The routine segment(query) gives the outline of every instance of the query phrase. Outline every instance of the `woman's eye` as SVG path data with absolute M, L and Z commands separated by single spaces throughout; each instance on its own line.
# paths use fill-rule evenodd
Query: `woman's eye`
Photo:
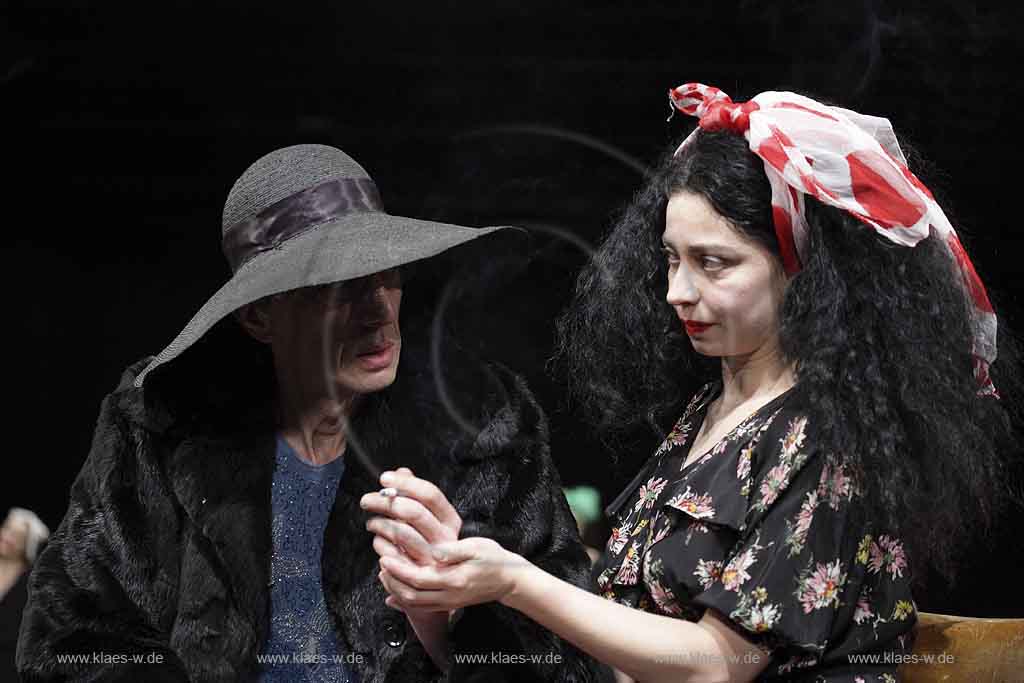
M 664 248 L 662 251 L 667 261 L 671 265 L 678 264 L 679 260 L 677 256 L 672 252 Z
M 724 261 L 716 257 L 710 256 L 704 256 L 700 259 L 703 270 L 714 271 L 720 270 L 726 266 Z

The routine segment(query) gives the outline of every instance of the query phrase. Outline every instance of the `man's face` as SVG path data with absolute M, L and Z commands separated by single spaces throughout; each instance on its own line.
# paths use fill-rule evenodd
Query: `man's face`
M 382 390 L 395 380 L 401 347 L 399 312 L 402 293 L 401 277 L 397 268 L 354 280 L 296 290 L 272 298 L 269 303 L 270 319 L 270 342 L 280 379 L 288 383 L 290 391 L 298 391 L 306 398 L 331 398 L 344 401 L 348 396 Z

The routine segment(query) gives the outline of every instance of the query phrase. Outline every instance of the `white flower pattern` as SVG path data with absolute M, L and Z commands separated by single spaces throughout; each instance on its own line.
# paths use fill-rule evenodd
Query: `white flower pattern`
M 708 561 L 701 559 L 697 562 L 697 567 L 694 573 L 703 589 L 708 589 L 717 581 L 721 578 L 723 567 L 723 562 L 714 560 Z
M 671 507 L 675 508 L 684 512 L 696 519 L 705 519 L 713 517 L 715 514 L 712 497 L 708 494 L 699 494 L 693 491 L 688 485 L 685 491 L 670 498 L 666 504 Z
M 649 510 L 653 507 L 655 502 L 662 491 L 668 483 L 666 479 L 655 477 L 651 477 L 646 484 L 642 485 L 640 489 L 640 497 L 636 504 L 637 509 L 643 508 Z
M 759 543 L 759 536 L 744 550 L 727 563 L 722 572 L 722 582 L 726 591 L 737 591 L 751 577 L 748 571 L 757 560 L 756 553 L 764 548 Z

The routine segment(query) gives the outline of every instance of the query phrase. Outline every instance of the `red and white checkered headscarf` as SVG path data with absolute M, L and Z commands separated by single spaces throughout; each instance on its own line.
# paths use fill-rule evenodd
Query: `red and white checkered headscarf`
M 763 92 L 745 103 L 735 103 L 722 90 L 699 83 L 688 83 L 668 91 L 672 105 L 684 113 L 699 118 L 699 128 L 709 131 L 728 130 L 744 137 L 754 153 L 762 159 L 772 192 L 773 217 L 784 268 L 789 275 L 797 272 L 806 255 L 808 230 L 804 215 L 804 195 L 811 195 L 821 202 L 846 211 L 892 241 L 911 248 L 929 235 L 929 227 L 934 228 L 954 257 L 974 305 L 974 371 L 981 387 L 978 393 L 998 396 L 987 372 L 996 355 L 996 318 L 984 287 L 948 219 L 927 188 L 910 171 L 888 120 L 826 105 L 792 92 Z M 677 148 L 676 155 L 691 141 L 696 130 Z

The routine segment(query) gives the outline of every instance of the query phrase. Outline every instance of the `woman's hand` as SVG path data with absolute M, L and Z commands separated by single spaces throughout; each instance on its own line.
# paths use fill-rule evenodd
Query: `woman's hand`
M 387 605 L 398 608 L 437 611 L 448 611 L 480 603 L 505 600 L 514 590 L 520 575 L 533 566 L 522 557 L 505 549 L 493 540 L 484 538 L 470 538 L 434 546 L 432 553 L 436 564 L 426 566 L 412 562 L 406 557 L 390 555 L 380 558 L 381 571 L 379 577 L 389 594 Z
M 524 559 L 503 549 L 500 545 L 487 539 L 477 538 L 457 541 L 462 522 L 458 514 L 442 492 L 432 483 L 416 477 L 406 467 L 382 474 L 381 485 L 397 490 L 398 496 L 385 496 L 378 492 L 365 495 L 359 503 L 364 509 L 379 514 L 367 522 L 367 529 L 375 534 L 373 545 L 381 558 L 381 580 L 390 595 L 386 604 L 408 613 L 445 612 L 469 605 L 500 599 L 511 589 L 512 568 L 530 565 Z

